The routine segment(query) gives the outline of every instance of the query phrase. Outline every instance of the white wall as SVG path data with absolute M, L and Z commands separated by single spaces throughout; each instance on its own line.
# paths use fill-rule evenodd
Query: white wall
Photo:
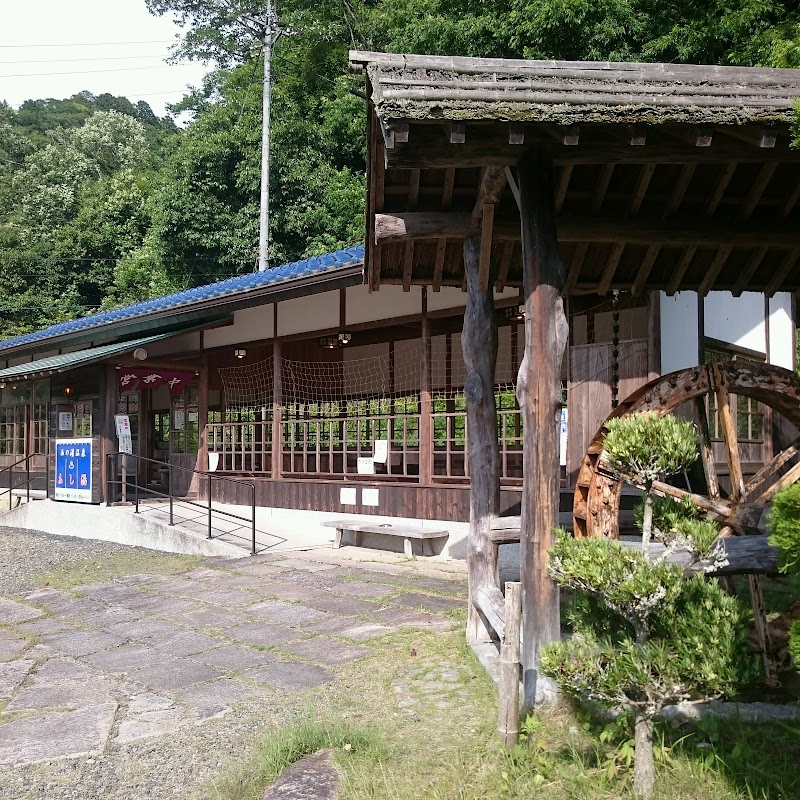
M 765 298 L 763 293 L 745 292 L 740 297 L 735 297 L 729 292 L 710 292 L 704 302 L 704 330 L 706 336 L 715 339 L 766 354 Z
M 271 338 L 273 334 L 273 328 L 274 312 L 272 304 L 257 307 L 234 312 L 234 324 L 206 331 L 204 340 L 206 348 L 210 348 Z
M 662 373 L 666 374 L 681 369 L 697 366 L 699 353 L 698 310 L 698 295 L 694 292 L 679 292 L 671 297 L 662 292 L 660 296 L 661 369 Z
M 795 370 L 795 328 L 793 320 L 792 301 L 792 293 L 785 292 L 774 295 L 769 301 L 769 315 L 768 319 L 769 333 L 769 363 L 791 370 Z
M 278 335 L 283 336 L 338 327 L 340 310 L 339 289 L 322 293 L 279 302 L 278 313 Z

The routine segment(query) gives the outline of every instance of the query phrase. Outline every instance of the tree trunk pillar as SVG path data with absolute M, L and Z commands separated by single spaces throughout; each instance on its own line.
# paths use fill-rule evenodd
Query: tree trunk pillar
M 499 511 L 499 461 L 496 408 L 494 392 L 495 368 L 497 353 L 497 330 L 491 279 L 487 290 L 481 290 L 479 273 L 480 237 L 466 239 L 464 246 L 464 261 L 468 293 L 461 338 L 464 360 L 467 371 L 464 389 L 466 400 L 468 450 L 470 481 L 470 524 L 468 542 L 469 612 L 466 635 L 470 642 L 487 641 L 491 638 L 490 629 L 472 604 L 475 591 L 484 586 L 496 587 L 498 583 L 496 550 L 489 539 L 491 521 Z
M 541 145 L 525 154 L 519 165 L 522 253 L 525 306 L 525 342 L 523 359 L 518 373 L 517 394 L 523 417 L 523 483 L 521 507 L 521 563 L 523 638 L 522 662 L 525 706 L 529 708 L 540 702 L 551 702 L 557 695 L 555 683 L 538 672 L 539 653 L 544 646 L 560 638 L 559 594 L 547 571 L 548 553 L 554 539 L 553 529 L 558 525 L 560 460 L 561 366 L 568 335 L 568 328 L 562 295 L 565 282 L 564 268 L 559 255 L 555 221 L 552 159 Z
M 635 747 L 634 758 L 634 776 L 633 787 L 634 795 L 648 800 L 653 794 L 655 779 L 655 769 L 653 751 L 653 720 L 642 711 L 636 713 L 634 740 Z

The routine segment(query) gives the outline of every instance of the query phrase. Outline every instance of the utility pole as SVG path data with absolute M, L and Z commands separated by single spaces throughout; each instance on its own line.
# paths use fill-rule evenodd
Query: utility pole
M 268 248 L 269 244 L 269 167 L 270 145 L 270 110 L 271 88 L 271 64 L 275 44 L 283 32 L 278 21 L 276 6 L 271 0 L 266 0 L 263 46 L 264 70 L 262 105 L 262 154 L 260 204 L 260 226 L 258 271 L 263 271 L 269 268 Z

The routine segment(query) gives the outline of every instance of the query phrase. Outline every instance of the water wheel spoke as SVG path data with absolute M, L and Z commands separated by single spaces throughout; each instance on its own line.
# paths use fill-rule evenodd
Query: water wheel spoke
M 697 396 L 693 401 L 700 437 L 700 452 L 707 483 L 708 497 L 715 499 L 720 497 L 719 484 L 711 440 L 706 404 L 704 396 Z
M 669 496 L 679 501 L 690 500 L 694 505 L 721 520 L 727 519 L 733 513 L 735 505 L 729 501 L 721 498 L 711 498 L 684 490 L 661 481 L 653 481 L 652 490 L 658 495 Z
M 754 493 L 768 478 L 772 478 L 788 461 L 800 452 L 800 436 L 798 436 L 789 446 L 777 454 L 748 481 L 745 486 L 745 497 L 749 500 Z
M 800 462 L 791 467 L 788 471 L 781 476 L 776 478 L 773 482 L 760 493 L 754 502 L 757 503 L 766 503 L 770 501 L 778 491 L 792 484 L 800 478 Z
M 712 365 L 720 426 L 725 444 L 730 472 L 731 496 L 732 500 L 742 500 L 745 495 L 745 488 L 740 458 L 736 428 L 731 409 L 730 395 L 720 368 L 716 363 Z

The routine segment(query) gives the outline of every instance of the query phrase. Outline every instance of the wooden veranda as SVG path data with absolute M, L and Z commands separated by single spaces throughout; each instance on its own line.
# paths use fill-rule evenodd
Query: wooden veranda
M 492 529 L 498 510 L 497 434 L 493 392 L 496 339 L 493 289 L 521 286 L 525 302 L 525 350 L 516 385 L 524 423 L 521 559 L 523 623 L 523 679 L 526 705 L 547 697 L 551 689 L 537 671 L 538 650 L 559 635 L 558 593 L 547 575 L 547 555 L 558 516 L 558 432 L 561 363 L 567 339 L 564 300 L 579 294 L 692 290 L 703 296 L 713 290 L 777 292 L 800 288 L 800 151 L 791 149 L 792 102 L 800 97 L 800 75 L 797 71 L 681 65 L 499 60 L 351 52 L 351 69 L 366 71 L 368 98 L 368 169 L 366 278 L 373 291 L 386 284 L 465 287 L 469 291 L 461 343 L 469 373 L 465 384 L 472 470 L 469 557 L 471 612 L 468 634 L 472 640 L 488 637 L 503 612 Z

